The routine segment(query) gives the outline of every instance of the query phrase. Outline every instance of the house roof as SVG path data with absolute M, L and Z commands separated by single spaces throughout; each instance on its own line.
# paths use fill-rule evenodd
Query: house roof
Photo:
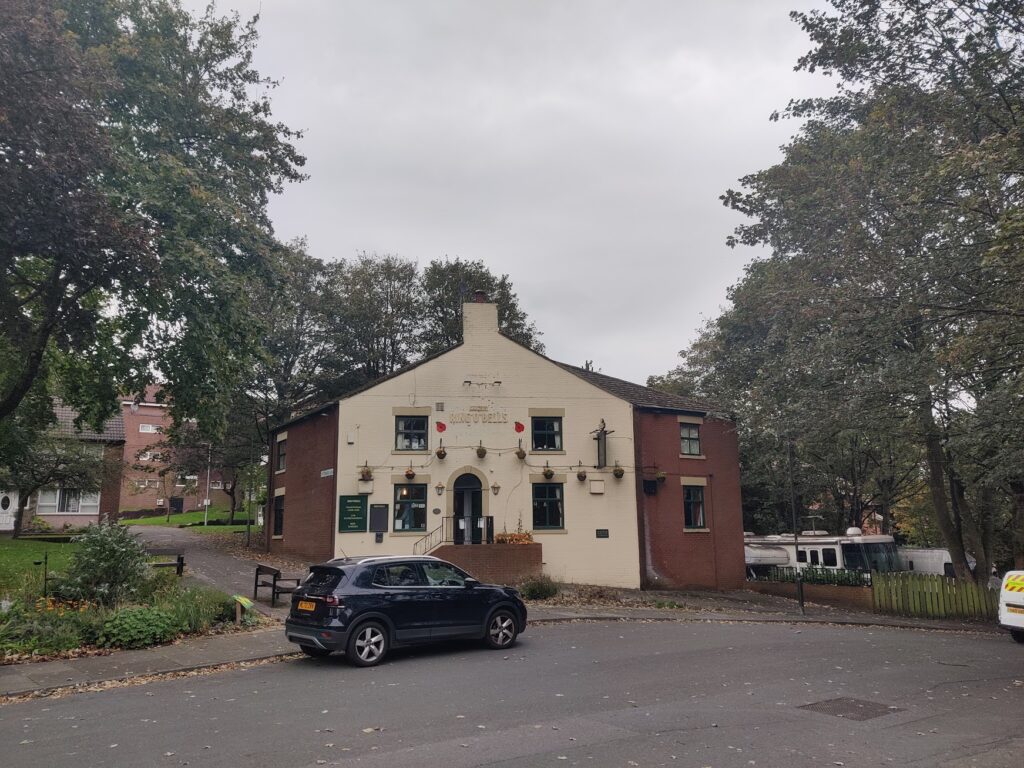
M 75 421 L 79 415 L 76 410 L 57 401 L 54 406 L 54 412 L 57 422 L 54 428 L 55 433 L 62 437 L 76 438 L 83 441 L 113 443 L 125 441 L 125 430 L 123 418 L 119 413 L 104 423 L 102 430 L 98 432 L 85 425 L 80 429 L 76 428 Z
M 657 390 L 590 370 L 552 360 L 554 364 L 595 386 L 639 408 L 705 413 L 722 410 L 709 402 L 683 397 Z

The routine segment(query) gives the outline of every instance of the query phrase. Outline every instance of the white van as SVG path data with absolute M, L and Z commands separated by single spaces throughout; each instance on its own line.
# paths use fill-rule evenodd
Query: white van
M 1019 643 L 1024 643 L 1024 571 L 1008 571 L 1003 578 L 1000 592 L 998 620 L 1000 625 L 1009 630 L 1013 639 Z

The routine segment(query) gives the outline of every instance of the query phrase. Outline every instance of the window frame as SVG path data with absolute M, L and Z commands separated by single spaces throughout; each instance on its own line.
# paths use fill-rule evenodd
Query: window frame
M 407 415 L 394 415 L 394 451 L 399 452 L 411 452 L 420 453 L 429 452 L 429 416 L 422 414 L 411 414 Z M 423 425 L 422 429 L 399 428 L 400 422 L 407 421 L 412 419 L 421 420 Z M 412 444 L 413 437 L 421 435 L 422 447 L 402 447 L 401 441 L 403 437 Z
M 695 531 L 709 530 L 705 489 L 703 485 L 683 485 L 683 502 L 684 530 Z M 694 516 L 692 505 L 696 501 L 692 497 L 693 493 L 698 493 L 700 507 L 698 516 Z
M 565 506 L 564 483 L 556 482 L 545 482 L 543 483 L 533 483 L 531 490 L 531 502 L 533 530 L 538 531 L 546 531 L 565 530 Z M 538 502 L 549 506 L 552 502 L 558 504 L 558 525 L 537 525 Z M 539 489 L 552 490 L 558 490 L 554 497 L 539 499 L 538 494 Z M 544 511 L 550 521 L 550 508 Z
M 821 550 L 822 554 L 822 563 L 824 567 L 838 567 L 838 559 L 836 549 L 833 547 L 826 547 Z
M 287 445 L 288 439 L 284 438 L 276 442 L 276 457 L 275 462 L 276 472 L 282 472 L 286 471 L 287 463 Z
M 562 416 L 531 416 L 531 452 L 555 453 L 564 451 L 564 422 Z M 538 447 L 537 439 L 538 435 L 549 435 L 554 437 L 555 447 Z M 538 421 L 549 421 L 553 423 L 557 423 L 557 426 L 551 429 L 538 430 L 537 425 Z
M 425 533 L 427 529 L 428 499 L 428 489 L 426 484 L 416 483 L 403 483 L 394 485 L 392 523 L 392 533 Z M 422 491 L 422 505 L 423 527 L 397 527 L 401 510 L 406 507 L 412 511 L 412 518 L 415 522 L 415 503 L 420 502 L 409 494 L 406 499 L 399 499 L 402 489 L 416 489 Z
M 150 434 L 154 434 L 161 433 L 162 429 L 161 425 L 148 423 L 139 423 L 139 433 Z
M 679 422 L 680 448 L 680 455 L 686 457 L 694 457 L 703 455 L 701 443 L 701 425 L 687 422 Z M 692 430 L 694 434 L 683 434 Z M 692 450 L 695 446 L 696 450 Z

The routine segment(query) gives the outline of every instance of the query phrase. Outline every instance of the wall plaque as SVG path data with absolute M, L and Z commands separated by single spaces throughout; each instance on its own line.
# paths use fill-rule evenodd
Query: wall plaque
M 367 532 L 367 496 L 339 496 L 338 533 Z

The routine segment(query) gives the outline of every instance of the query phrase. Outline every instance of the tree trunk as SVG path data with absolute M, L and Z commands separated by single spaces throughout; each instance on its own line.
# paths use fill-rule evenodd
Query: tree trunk
M 25 494 L 19 490 L 18 505 L 15 512 L 13 532 L 13 537 L 18 538 L 21 534 L 24 522 L 24 514 L 27 507 L 29 494 Z
M 1024 570 L 1024 479 L 1010 481 L 1009 486 L 1013 501 L 1013 519 L 1011 543 L 1011 551 L 1014 563 L 1014 569 Z
M 919 407 L 919 417 L 924 436 L 928 474 L 928 484 L 932 500 L 934 516 L 938 527 L 947 545 L 957 578 L 968 581 L 973 581 L 973 576 L 967 561 L 960 526 L 954 524 L 946 491 L 946 460 L 938 429 L 933 416 L 931 398 L 926 398 Z
M 237 496 L 236 492 L 237 484 L 237 480 L 230 483 L 224 482 L 224 491 L 229 497 L 230 502 L 229 509 L 229 515 L 228 524 L 233 526 L 237 503 Z

